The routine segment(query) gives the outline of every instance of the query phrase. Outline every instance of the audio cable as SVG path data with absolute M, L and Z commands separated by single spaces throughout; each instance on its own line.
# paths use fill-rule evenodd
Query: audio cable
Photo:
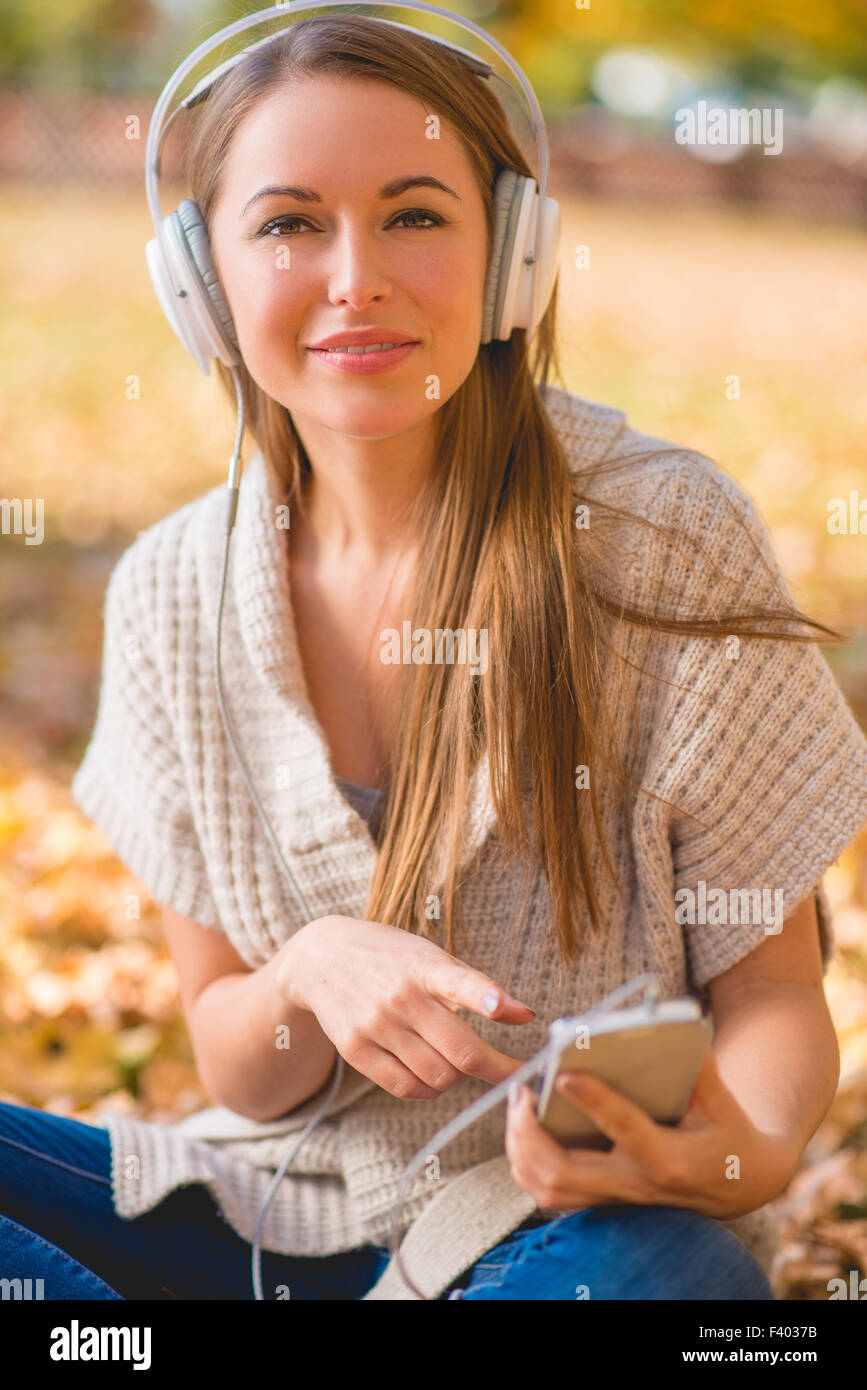
M 229 468 L 225 542 L 216 623 L 214 662 L 217 696 L 222 721 L 231 747 L 251 799 L 275 854 L 298 899 L 306 922 L 313 921 L 310 908 L 283 854 L 240 752 L 225 703 L 221 677 L 221 633 L 230 542 L 237 515 L 241 471 L 240 454 L 244 428 L 243 392 L 238 368 L 232 367 L 238 407 L 238 425 Z M 508 1077 L 446 1124 L 411 1158 L 405 1169 L 394 1205 L 389 1250 L 402 1279 L 417 1298 L 428 1302 L 427 1297 L 409 1277 L 400 1250 L 401 1216 L 408 1186 L 429 1157 L 506 1097 L 511 1086 L 520 1084 L 544 1072 L 553 1051 L 563 1047 L 553 1036 L 538 1052 Z M 345 1071 L 344 1057 L 338 1052 L 331 1086 L 322 1103 L 310 1119 L 274 1175 L 258 1217 L 252 1247 L 252 1276 L 255 1300 L 263 1301 L 261 1270 L 261 1241 L 267 1213 L 287 1170 L 305 1141 L 329 1110 L 342 1082 Z M 618 987 L 584 1013 L 568 1020 L 577 1027 L 586 1020 L 617 1005 L 619 1001 L 641 988 L 649 991 L 654 1001 L 658 998 L 657 979 L 652 973 L 643 973 Z

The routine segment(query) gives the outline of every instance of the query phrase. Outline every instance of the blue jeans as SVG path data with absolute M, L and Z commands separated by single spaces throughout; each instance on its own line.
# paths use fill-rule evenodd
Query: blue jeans
M 0 1103 L 0 1280 L 23 1280 L 19 1296 L 57 1300 L 252 1300 L 251 1246 L 229 1227 L 209 1191 L 197 1183 L 175 1190 L 152 1210 L 129 1222 L 115 1214 L 111 1196 L 109 1136 L 104 1129 L 23 1106 Z M 761 1267 L 734 1235 L 713 1219 L 679 1208 L 609 1204 L 545 1220 L 538 1212 L 491 1250 L 440 1297 L 483 1300 L 668 1299 L 675 1300 L 772 1299 L 771 1291 Z M 297 1257 L 262 1251 L 262 1283 L 266 1298 L 278 1298 L 278 1285 L 287 1287 L 292 1300 L 360 1300 L 379 1278 L 390 1258 L 386 1248 L 368 1245 L 326 1257 Z

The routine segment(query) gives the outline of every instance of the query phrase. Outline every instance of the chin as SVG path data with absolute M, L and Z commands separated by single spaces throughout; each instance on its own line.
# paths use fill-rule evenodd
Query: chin
M 395 398 L 389 401 L 381 400 L 362 404 L 346 402 L 330 409 L 324 401 L 321 410 L 313 412 L 308 401 L 305 413 L 308 419 L 315 418 L 322 427 L 357 437 L 379 438 L 386 437 L 408 430 L 431 416 L 439 406 L 441 402 L 427 402 L 428 409 L 420 409 L 414 390 L 412 401 Z

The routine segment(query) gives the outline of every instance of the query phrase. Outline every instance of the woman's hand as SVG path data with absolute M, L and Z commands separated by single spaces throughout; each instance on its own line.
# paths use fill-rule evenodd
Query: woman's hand
M 466 1022 L 454 1016 L 456 1009 L 466 1008 L 504 1023 L 519 1024 L 531 1021 L 535 1011 L 511 997 L 489 977 L 469 967 L 433 943 L 393 926 L 334 914 L 309 923 L 286 943 L 277 981 L 285 999 L 314 1013 L 322 1029 L 349 1064 L 400 1099 L 430 1099 L 473 1075 L 496 1085 L 524 1064 L 484 1043 Z
M 615 1202 L 686 1207 L 724 1221 L 756 1209 L 782 1192 L 796 1169 L 801 1156 L 784 1137 L 760 1132 L 722 1081 L 713 1050 L 709 1048 L 684 1117 L 675 1127 L 657 1124 L 642 1109 L 587 1072 L 559 1072 L 557 1091 L 590 1116 L 614 1144 L 608 1152 L 564 1148 L 536 1120 L 529 1087 L 517 1087 L 518 1101 L 508 1106 L 505 1148 L 514 1181 L 534 1198 L 538 1207 L 574 1210 Z M 581 1099 L 573 1081 L 581 1078 Z

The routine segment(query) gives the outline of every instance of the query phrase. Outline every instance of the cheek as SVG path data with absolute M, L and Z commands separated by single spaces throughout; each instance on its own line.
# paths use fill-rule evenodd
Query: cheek
M 236 268 L 229 297 L 242 356 L 254 378 L 267 392 L 274 388 L 274 373 L 294 370 L 289 363 L 295 350 L 302 352 L 297 343 L 310 319 L 310 294 L 290 263 L 281 268 L 276 253 L 266 268 L 260 263 L 246 269 Z
M 285 370 L 288 356 L 309 324 L 316 318 L 315 308 L 328 300 L 328 278 L 310 265 L 302 265 L 298 254 L 294 264 L 289 246 L 281 243 L 269 255 L 235 259 L 226 281 L 221 279 L 230 303 L 243 356 L 256 380 L 273 373 L 277 352 Z M 463 367 L 463 349 L 474 355 L 480 333 L 486 268 L 474 249 L 453 244 L 422 256 L 408 248 L 404 258 L 395 253 L 391 282 L 394 322 L 400 322 L 401 308 L 413 304 L 406 320 L 423 325 L 431 335 L 430 349 L 435 357 L 450 356 L 457 371 Z
M 417 299 L 437 320 L 465 322 L 481 304 L 484 284 L 484 268 L 480 266 L 476 258 L 464 251 L 444 251 L 424 259 L 424 263 L 414 266 L 411 281 L 408 275 L 406 282 L 408 290 L 411 284 Z
M 236 323 L 240 331 L 246 330 L 248 334 L 265 333 L 279 326 L 284 326 L 288 318 L 301 316 L 303 304 L 303 285 L 291 264 L 288 251 L 283 252 L 284 265 L 280 265 L 280 254 L 276 251 L 265 264 L 260 261 L 247 267 L 239 267 L 234 275 L 230 293 Z

